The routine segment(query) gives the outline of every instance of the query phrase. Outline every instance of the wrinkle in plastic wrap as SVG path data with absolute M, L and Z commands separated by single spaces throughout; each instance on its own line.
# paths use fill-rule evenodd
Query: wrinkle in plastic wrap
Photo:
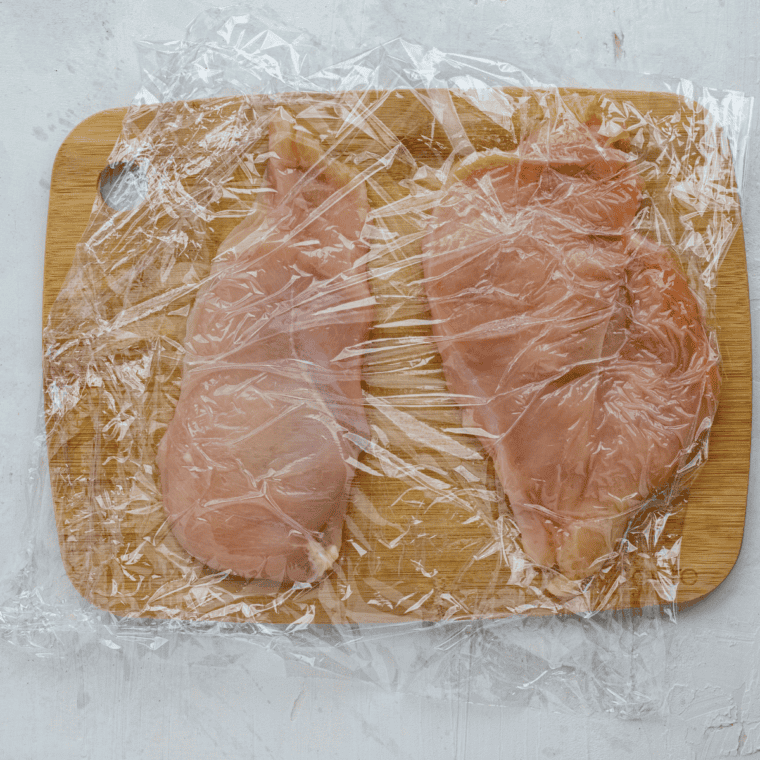
M 44 332 L 46 402 L 51 484 L 65 569 L 86 600 L 123 618 L 112 629 L 146 639 L 161 629 L 242 636 L 309 664 L 407 688 L 419 672 L 452 689 L 464 661 L 474 698 L 499 701 L 532 692 L 569 704 L 599 703 L 622 711 L 650 707 L 662 653 L 656 642 L 676 598 L 685 495 L 703 461 L 720 394 L 720 358 L 713 307 L 717 270 L 740 221 L 729 146 L 744 134 L 717 127 L 714 112 L 749 107 L 737 94 L 686 99 L 676 94 L 562 89 L 536 81 L 509 65 L 392 42 L 344 63 L 310 71 L 310 43 L 304 35 L 256 28 L 250 18 L 201 16 L 184 43 L 144 48 L 144 85 L 108 163 L 116 179 L 94 203 L 91 220 Z M 84 606 L 72 619 L 93 621 L 99 612 Z M 46 624 L 52 632 L 67 627 L 50 612 Z

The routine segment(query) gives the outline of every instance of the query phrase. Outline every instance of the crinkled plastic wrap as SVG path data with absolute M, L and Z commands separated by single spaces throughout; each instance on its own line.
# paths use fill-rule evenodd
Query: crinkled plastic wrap
M 634 630 L 675 611 L 685 491 L 701 469 L 720 396 L 721 362 L 713 309 L 718 268 L 741 220 L 733 167 L 740 165 L 749 101 L 736 93 L 699 93 L 686 82 L 669 92 L 560 88 L 534 80 L 508 64 L 426 50 L 397 40 L 346 62 L 315 70 L 308 39 L 217 12 L 204 16 L 183 44 L 144 46 L 145 86 L 125 119 L 88 226 L 44 332 L 45 400 L 50 477 L 61 551 L 67 574 L 86 601 L 76 614 L 45 612 L 50 631 L 113 612 L 112 630 L 150 635 L 168 625 L 198 634 L 233 632 L 320 666 L 359 671 L 398 656 L 393 681 L 426 668 L 451 679 L 448 656 L 465 642 L 479 668 L 469 675 L 488 699 L 560 680 L 566 693 L 606 693 L 618 706 L 644 700 L 646 689 L 625 671 L 645 651 Z M 533 651 L 545 635 L 572 655 Z M 403 641 L 416 638 L 417 656 L 402 664 Z M 641 678 L 653 677 L 659 666 L 650 658 Z M 570 641 L 586 638 L 588 661 Z

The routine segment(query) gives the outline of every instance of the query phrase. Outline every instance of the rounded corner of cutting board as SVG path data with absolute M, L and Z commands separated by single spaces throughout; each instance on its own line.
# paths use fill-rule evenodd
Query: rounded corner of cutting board
M 97 191 L 98 179 L 119 136 L 128 108 L 107 109 L 89 116 L 73 128 L 64 139 L 58 149 L 52 166 L 46 237 L 42 319 L 43 329 L 47 322 L 50 311 L 72 264 L 76 248 L 87 225 Z
M 58 149 L 54 163 L 53 175 L 56 175 L 56 166 L 65 156 L 68 149 L 75 145 L 80 148 L 82 144 L 91 144 L 93 139 L 93 133 L 116 130 L 116 136 L 120 132 L 127 111 L 126 107 L 103 110 L 89 116 L 79 123 L 66 135 Z
M 63 553 L 63 543 L 59 541 L 64 568 L 67 578 L 76 592 L 86 603 L 99 612 L 109 614 L 120 620 L 139 618 L 158 618 L 162 616 L 151 611 L 141 610 L 138 614 L 132 607 L 117 596 L 112 598 L 97 594 L 96 589 L 90 582 L 89 576 L 72 566 Z M 58 528 L 58 515 L 56 511 L 56 523 Z
M 93 590 L 84 575 L 76 570 L 67 559 L 63 550 L 63 544 L 59 541 L 59 546 L 67 579 L 71 584 L 74 589 L 85 602 L 97 610 L 109 613 L 113 612 L 110 608 L 97 601 L 94 595 Z M 60 532 L 59 520 L 59 516 L 56 509 L 56 524 Z
M 689 577 L 689 568 L 682 569 L 680 574 L 681 580 L 676 598 L 677 607 L 682 610 L 686 610 L 697 604 L 717 590 L 727 579 L 734 569 L 738 560 L 743 542 L 743 531 L 742 531 L 732 556 L 724 559 L 719 573 L 709 579 L 709 585 L 691 586 L 684 585 Z

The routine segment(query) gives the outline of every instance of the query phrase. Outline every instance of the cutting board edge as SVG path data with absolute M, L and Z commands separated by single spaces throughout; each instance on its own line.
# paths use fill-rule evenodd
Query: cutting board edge
M 686 586 L 682 580 L 679 585 L 676 596 L 676 604 L 679 609 L 687 609 L 696 604 L 710 595 L 726 581 L 733 571 L 740 555 L 744 540 L 744 528 L 746 524 L 746 505 L 742 521 L 742 529 L 737 540 L 731 545 L 735 548 L 731 553 L 730 564 L 725 564 L 721 565 L 722 573 L 718 580 L 712 579 L 710 588 L 706 590 L 698 590 L 691 596 L 689 586 Z M 745 496 L 745 505 L 748 504 L 748 498 Z

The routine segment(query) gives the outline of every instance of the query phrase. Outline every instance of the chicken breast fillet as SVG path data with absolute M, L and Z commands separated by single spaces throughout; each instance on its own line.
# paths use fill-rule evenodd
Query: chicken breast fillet
M 515 153 L 491 151 L 470 156 L 456 167 L 422 244 L 425 286 L 448 385 L 462 409 L 465 426 L 474 428 L 492 459 L 519 529 L 525 552 L 538 564 L 557 568 L 571 580 L 589 576 L 598 560 L 613 550 L 636 511 L 654 494 L 668 484 L 690 457 L 698 440 L 709 429 L 716 410 L 719 385 L 719 354 L 706 326 L 702 308 L 670 251 L 633 233 L 632 224 L 641 202 L 643 182 L 624 152 L 601 145 L 591 129 L 569 139 L 548 133 L 528 139 Z
M 367 334 L 373 310 L 364 260 L 369 247 L 360 238 L 369 209 L 364 183 L 351 168 L 325 154 L 316 140 L 283 110 L 273 116 L 269 131 L 268 199 L 225 240 L 188 319 L 181 393 L 174 416 L 160 444 L 158 455 L 164 502 L 173 533 L 187 551 L 213 569 L 245 577 L 288 582 L 317 580 L 337 559 L 359 442 L 369 434 L 362 404 L 360 347 Z

